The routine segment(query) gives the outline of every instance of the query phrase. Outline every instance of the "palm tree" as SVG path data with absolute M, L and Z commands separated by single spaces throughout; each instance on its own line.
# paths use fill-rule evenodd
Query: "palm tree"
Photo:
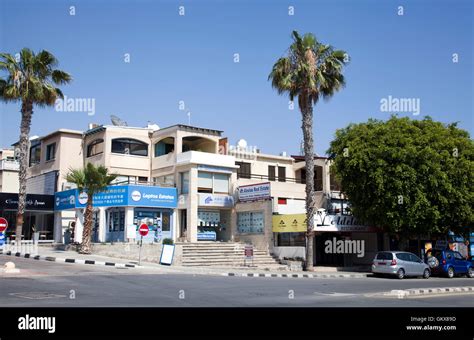
M 76 184 L 79 192 L 86 191 L 88 196 L 84 217 L 84 223 L 82 241 L 80 248 L 80 253 L 87 254 L 91 254 L 91 238 L 93 218 L 93 195 L 104 190 L 117 176 L 113 174 L 109 174 L 107 168 L 103 166 L 95 166 L 91 163 L 87 163 L 84 169 L 70 169 L 69 173 L 65 176 L 67 181 Z
M 68 73 L 54 68 L 58 63 L 57 59 L 50 52 L 43 50 L 36 54 L 28 48 L 23 48 L 19 54 L 18 60 L 10 54 L 6 53 L 0 53 L 0 70 L 6 72 L 6 79 L 0 77 L 0 100 L 7 102 L 21 102 L 21 119 L 19 145 L 19 190 L 18 209 L 16 223 L 16 236 L 17 244 L 21 243 L 26 196 L 26 176 L 28 161 L 29 136 L 34 105 L 41 107 L 53 106 L 58 98 L 64 98 L 61 90 L 54 86 L 65 84 L 71 82 L 71 77 Z
M 314 156 L 313 133 L 313 107 L 321 98 L 328 99 L 345 85 L 344 77 L 342 73 L 342 67 L 346 64 L 347 54 L 341 50 L 336 50 L 331 46 L 320 43 L 313 34 L 307 33 L 302 37 L 294 30 L 292 36 L 294 41 L 288 51 L 288 55 L 277 60 L 268 78 L 272 83 L 272 87 L 276 89 L 279 94 L 288 94 L 292 102 L 298 96 L 298 103 L 302 116 L 302 125 L 304 144 L 306 175 L 306 213 L 307 217 L 306 248 L 306 270 L 313 270 L 313 249 L 315 204 L 314 189 Z

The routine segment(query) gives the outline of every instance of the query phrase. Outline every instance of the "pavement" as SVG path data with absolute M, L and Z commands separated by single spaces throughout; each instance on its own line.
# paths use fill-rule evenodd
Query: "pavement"
M 474 280 L 462 277 L 452 279 L 435 277 L 428 279 L 408 278 L 404 280 L 377 277 L 308 279 L 230 276 L 171 272 L 172 267 L 160 270 L 146 266 L 133 268 L 125 267 L 100 266 L 43 261 L 0 255 L 0 268 L 8 261 L 13 261 L 21 273 L 0 275 L 0 305 L 6 307 L 202 307 L 474 307 L 474 293 L 467 288 L 474 286 Z M 428 289 L 441 289 L 465 287 L 464 291 L 452 292 L 452 294 L 428 294 L 421 296 L 400 296 L 389 292 Z
M 212 267 L 188 267 L 172 265 L 172 266 L 149 262 L 141 262 L 140 267 L 144 269 L 157 271 L 157 273 L 189 274 L 200 275 L 212 275 L 233 276 L 277 278 L 360 278 L 366 277 L 368 273 L 343 272 L 339 271 L 336 272 L 319 268 L 317 272 L 289 271 L 284 272 L 280 271 L 263 270 L 260 268 L 250 267 L 234 268 Z M 2 252 L 0 249 L 0 254 L 7 256 L 25 258 L 33 260 L 43 260 L 53 262 L 57 262 L 80 265 L 94 265 L 118 267 L 128 267 L 132 268 L 139 267 L 138 262 L 94 254 L 89 255 L 81 254 L 71 250 L 57 250 L 53 248 L 45 247 L 39 247 L 38 252 L 33 254 L 28 253 Z

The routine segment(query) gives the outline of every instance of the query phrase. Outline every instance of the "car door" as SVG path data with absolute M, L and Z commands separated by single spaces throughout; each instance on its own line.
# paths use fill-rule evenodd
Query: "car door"
M 413 254 L 409 254 L 410 259 L 412 267 L 413 267 L 413 275 L 422 275 L 424 271 L 425 267 L 424 263 L 423 263 L 419 257 Z
M 397 253 L 397 259 L 400 261 L 399 266 L 404 269 L 405 273 L 405 275 L 413 275 L 413 267 L 409 257 L 409 254 L 407 253 Z
M 455 271 L 455 272 L 459 274 L 464 273 L 467 271 L 467 267 L 464 259 L 460 253 L 458 252 L 453 252 Z

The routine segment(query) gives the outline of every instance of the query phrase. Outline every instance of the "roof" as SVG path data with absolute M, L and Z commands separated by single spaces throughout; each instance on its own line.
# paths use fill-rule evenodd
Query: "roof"
M 157 130 L 155 130 L 159 132 L 164 130 L 176 128 L 179 130 L 181 130 L 193 132 L 197 132 L 201 133 L 214 135 L 219 136 L 221 136 L 223 131 L 222 130 L 218 130 L 193 126 L 180 124 L 177 124 L 170 126 Z
M 59 129 L 57 130 L 52 132 L 44 136 L 43 136 L 30 140 L 30 142 L 37 142 L 51 137 L 58 134 L 72 134 L 80 136 L 82 136 L 83 132 L 81 131 L 69 129 Z M 19 141 L 13 143 L 12 146 L 15 146 L 19 144 Z
M 298 162 L 303 161 L 305 161 L 305 156 L 295 155 L 290 156 Z M 327 157 L 319 156 L 315 155 L 314 158 L 315 159 L 330 159 Z

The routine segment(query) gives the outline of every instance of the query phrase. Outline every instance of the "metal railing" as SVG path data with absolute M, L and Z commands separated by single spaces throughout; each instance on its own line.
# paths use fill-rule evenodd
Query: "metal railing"
M 3 159 L 4 160 L 0 160 L 0 170 L 7 170 L 18 171 L 19 169 L 19 163 L 17 160 L 13 160 Z
M 112 183 L 111 185 L 135 185 L 150 186 L 169 187 L 176 187 L 176 184 L 166 183 L 161 183 L 150 181 L 143 181 L 137 180 L 130 179 L 122 181 Z

